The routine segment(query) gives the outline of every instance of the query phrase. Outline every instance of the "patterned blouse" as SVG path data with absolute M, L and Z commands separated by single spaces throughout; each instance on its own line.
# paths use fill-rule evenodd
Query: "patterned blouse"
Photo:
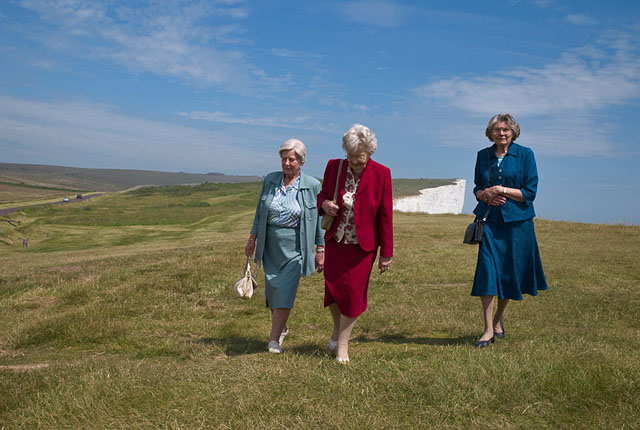
M 270 225 L 284 227 L 297 227 L 299 223 L 301 215 L 301 208 L 297 200 L 297 196 L 300 185 L 300 175 L 288 188 L 285 188 L 284 181 L 284 176 L 276 191 L 268 212 L 267 223 Z
M 358 244 L 355 227 L 354 208 L 356 193 L 359 185 L 360 179 L 356 180 L 349 166 L 347 172 L 343 200 L 343 204 L 345 208 L 342 214 L 338 228 L 334 236 L 335 240 L 344 244 Z

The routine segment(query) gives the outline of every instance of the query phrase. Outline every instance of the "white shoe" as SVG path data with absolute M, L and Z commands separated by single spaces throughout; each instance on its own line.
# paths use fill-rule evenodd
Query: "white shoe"
M 348 355 L 347 357 L 336 357 L 336 361 L 341 364 L 346 364 L 350 362 Z
M 287 328 L 286 325 L 284 330 L 280 335 L 279 340 L 278 342 L 280 346 L 281 346 L 285 338 L 288 334 L 289 333 L 288 326 Z
M 338 341 L 335 341 L 330 338 L 329 337 L 328 344 L 330 351 L 335 352 L 337 349 L 338 345 Z
M 268 352 L 271 353 L 279 354 L 282 353 L 282 349 L 277 341 L 269 341 L 268 346 Z

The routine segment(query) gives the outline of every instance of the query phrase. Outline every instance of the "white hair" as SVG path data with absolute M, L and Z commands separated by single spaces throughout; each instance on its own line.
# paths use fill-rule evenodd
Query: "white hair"
M 342 148 L 349 154 L 357 153 L 361 145 L 363 145 L 366 152 L 371 155 L 377 150 L 377 140 L 375 134 L 367 127 L 361 124 L 355 123 L 344 133 L 342 140 Z
M 493 129 L 498 122 L 506 122 L 512 131 L 513 136 L 511 141 L 514 142 L 520 135 L 520 127 L 512 115 L 508 113 L 501 113 L 492 117 L 489 121 L 485 131 L 485 134 L 488 139 L 493 142 L 494 140 L 492 136 Z
M 305 164 L 306 158 L 306 147 L 302 141 L 296 138 L 292 138 L 287 140 L 281 144 L 279 149 L 279 153 L 282 157 L 282 153 L 287 151 L 294 150 L 295 153 L 301 165 Z

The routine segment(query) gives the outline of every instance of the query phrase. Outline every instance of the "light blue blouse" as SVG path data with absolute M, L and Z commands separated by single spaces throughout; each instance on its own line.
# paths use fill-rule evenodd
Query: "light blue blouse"
M 284 177 L 280 184 L 276 190 L 274 197 L 269 207 L 268 217 L 267 221 L 269 225 L 284 227 L 297 227 L 300 220 L 301 208 L 297 200 L 297 196 L 300 186 L 300 175 L 288 188 L 285 188 Z

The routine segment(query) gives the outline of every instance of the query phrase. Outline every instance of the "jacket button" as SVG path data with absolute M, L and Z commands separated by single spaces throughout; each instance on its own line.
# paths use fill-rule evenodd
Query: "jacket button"
M 499 176 L 499 179 L 502 179 L 502 176 Z

